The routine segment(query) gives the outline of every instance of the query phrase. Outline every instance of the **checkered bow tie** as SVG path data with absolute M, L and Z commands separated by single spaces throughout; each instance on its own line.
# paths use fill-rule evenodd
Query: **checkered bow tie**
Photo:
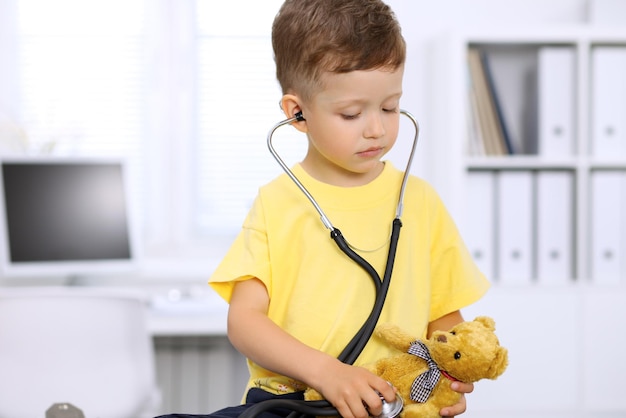
M 429 368 L 428 370 L 416 377 L 411 386 L 410 397 L 413 401 L 420 403 L 425 403 L 438 381 L 441 375 L 441 373 L 436 363 L 432 358 L 426 345 L 420 341 L 411 342 L 411 345 L 408 350 L 409 354 L 415 355 L 425 360 Z

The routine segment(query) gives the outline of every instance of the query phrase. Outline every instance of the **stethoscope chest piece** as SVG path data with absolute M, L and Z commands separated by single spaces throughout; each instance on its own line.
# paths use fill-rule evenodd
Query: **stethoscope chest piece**
M 402 412 L 404 404 L 402 397 L 398 394 L 396 394 L 396 399 L 392 402 L 388 402 L 383 399 L 382 410 L 381 414 L 372 418 L 394 418 L 398 416 Z

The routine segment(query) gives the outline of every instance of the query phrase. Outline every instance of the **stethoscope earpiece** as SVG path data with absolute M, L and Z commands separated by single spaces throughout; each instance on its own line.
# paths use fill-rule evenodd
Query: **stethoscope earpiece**
M 304 121 L 306 120 L 303 116 L 302 111 L 298 111 L 294 116 L 298 122 Z

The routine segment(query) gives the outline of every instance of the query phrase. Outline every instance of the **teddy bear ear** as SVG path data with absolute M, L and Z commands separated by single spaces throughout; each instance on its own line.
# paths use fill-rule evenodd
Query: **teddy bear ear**
M 503 347 L 499 347 L 496 351 L 494 359 L 493 359 L 489 369 L 489 373 L 488 379 L 495 379 L 504 373 L 508 365 L 508 350 Z
M 485 316 L 479 316 L 475 318 L 475 321 L 482 323 L 487 329 L 494 331 L 495 329 L 495 322 L 491 317 Z

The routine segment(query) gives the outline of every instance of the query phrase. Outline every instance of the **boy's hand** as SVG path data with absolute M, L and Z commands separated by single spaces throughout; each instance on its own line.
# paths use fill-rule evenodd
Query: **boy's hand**
M 349 365 L 336 361 L 331 367 L 325 370 L 325 376 L 318 380 L 317 385 L 322 390 L 318 390 L 337 410 L 342 418 L 366 418 L 371 415 L 375 416 L 382 413 L 382 403 L 379 393 L 384 397 L 386 401 L 391 402 L 395 400 L 395 389 L 386 381 L 363 368 Z
M 440 414 L 443 417 L 453 417 L 460 414 L 464 413 L 466 410 L 466 400 L 464 394 L 471 393 L 474 389 L 473 383 L 465 383 L 456 381 L 451 383 L 451 389 L 463 395 L 458 403 L 449 407 L 445 407 L 441 409 Z

